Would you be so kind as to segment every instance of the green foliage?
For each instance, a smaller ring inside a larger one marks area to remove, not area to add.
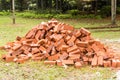
[[[102,16],[98,15],[97,16],[93,14],[83,15],[78,15],[64,14],[51,14],[49,13],[45,14],[41,13],[37,13],[30,11],[31,12],[27,12],[17,13],[17,17],[18,16],[26,18],[33,18],[37,19],[42,18],[49,18],[47,19],[51,18],[64,19],[68,19],[75,18],[73,19],[86,18],[90,18],[101,19],[101,17]]]
[[[2,16],[6,16],[11,14],[9,13],[11,12],[7,11],[4,10],[0,12],[1,17]]]
[[[118,15],[119,13],[120,15],[120,7],[117,7],[117,11],[116,9]]]
[[[69,14],[58,14],[54,16],[54,18],[63,19],[69,19],[73,17]]]
[[[100,11],[100,15],[103,17],[107,17],[111,15],[111,6],[106,6],[102,7],[102,9]]]
[[[71,16],[75,16],[79,14],[79,10],[75,9],[71,10],[68,10],[67,13],[73,15]]]

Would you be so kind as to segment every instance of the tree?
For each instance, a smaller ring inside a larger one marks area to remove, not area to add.
[[[114,0],[111,0],[111,19],[112,25],[116,25],[116,8],[117,4],[115,3],[118,1]]]
[[[13,24],[15,24],[15,2],[16,1],[12,0],[12,10],[13,16],[12,14],[13,20]]]

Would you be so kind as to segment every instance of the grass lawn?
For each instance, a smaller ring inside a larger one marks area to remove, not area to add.
[[[62,67],[46,65],[43,64],[43,62],[39,62],[29,61],[23,64],[9,63],[3,62],[1,59],[0,61],[0,80],[115,80],[115,73],[116,71],[109,68],[104,68],[100,67],[92,68],[89,66],[85,66],[80,69],[75,69],[75,68],[71,66],[66,69]],[[7,16],[0,16],[0,46],[2,46],[6,44],[7,42],[14,41],[17,35],[18,36],[24,36],[28,31],[29,30],[34,26],[38,24],[42,21],[47,21],[47,19],[31,19],[19,18],[19,16],[16,20],[16,24],[14,26],[12,23],[11,17]],[[87,27],[95,27],[102,26],[108,24],[109,24],[110,20],[108,19],[94,20],[96,19],[81,19],[77,20],[73,19],[67,19],[61,20],[60,18],[60,21],[71,24],[72,25],[76,27],[74,28]],[[92,32],[92,36],[95,38],[98,38],[102,40],[109,39],[110,39],[114,40],[119,39],[120,33],[120,32]],[[3,54],[7,53],[6,52],[1,50],[0,53],[0,55]]]

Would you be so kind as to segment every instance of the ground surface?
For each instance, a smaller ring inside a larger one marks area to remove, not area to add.
[[[103,67],[92,68],[89,66],[85,66],[80,69],[75,69],[75,68],[71,66],[66,69],[62,67],[45,65],[44,66],[43,62],[39,62],[29,61],[23,64],[9,63],[3,62],[5,61],[0,60],[0,80],[116,80],[116,70],[112,70],[111,68],[101,68]],[[17,35],[18,36],[23,36],[34,26],[38,24],[42,21],[47,21],[47,19],[31,19],[17,18],[16,24],[14,25],[13,25],[10,17],[8,16],[0,16],[0,46],[2,46],[6,44],[7,42],[14,41]],[[113,29],[109,28],[109,29],[107,28],[108,31],[104,32],[95,30],[89,30],[92,32],[92,36],[97,39],[100,39],[102,43],[103,43],[111,48],[113,48],[118,54],[120,53],[119,48],[120,50],[120,28],[115,28]],[[63,20],[60,20],[60,21],[71,24],[77,28],[84,27],[98,27],[109,24],[110,23],[110,19],[103,19],[99,20],[91,19],[81,19],[77,20],[71,19],[72,20],[68,19]],[[0,57],[3,53],[4,55],[6,52],[2,50],[0,50]],[[120,23],[118,20],[118,24]],[[118,19],[119,21],[119,18]],[[112,30],[114,31],[111,31]],[[117,30],[119,31],[116,31]]]

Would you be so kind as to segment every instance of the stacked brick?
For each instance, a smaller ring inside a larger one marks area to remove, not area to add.
[[[67,65],[72,65],[76,67],[77,68],[79,68],[85,65],[90,65],[94,67],[98,66],[109,67],[120,67],[120,59],[115,57],[113,52],[102,44],[101,42],[92,38],[91,35],[90,31],[89,31],[84,28],[78,29],[73,29],[75,28],[67,24],[56,21],[58,20],[53,19],[51,20],[47,22],[43,22],[40,24],[31,29],[24,37],[17,37],[15,41],[7,43],[4,47],[7,50],[8,54],[3,55],[2,58],[7,62],[13,62],[22,63],[30,59],[34,60],[35,61],[39,61],[44,60],[45,65],[46,64],[62,66]]]

